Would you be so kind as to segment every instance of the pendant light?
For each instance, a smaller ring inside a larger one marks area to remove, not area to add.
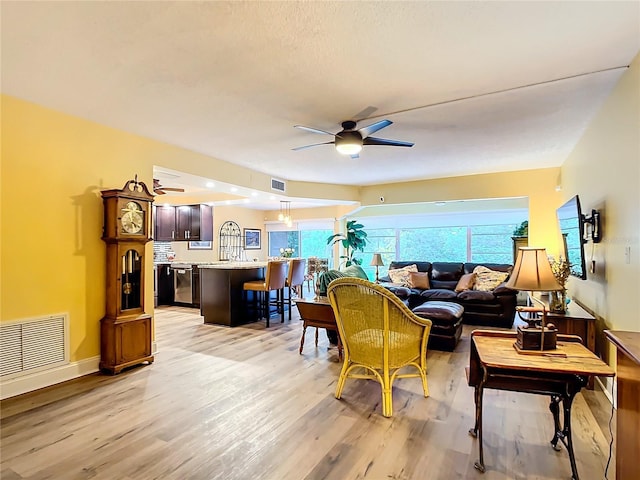
[[[278,220],[284,223],[289,227],[292,227],[293,222],[292,221],[290,205],[292,203],[289,201],[280,201],[280,211],[278,216]]]

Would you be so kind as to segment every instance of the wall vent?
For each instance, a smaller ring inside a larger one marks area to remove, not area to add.
[[[282,180],[274,179],[276,178],[271,178],[271,189],[280,192],[284,193],[286,190],[286,182]]]
[[[65,314],[0,324],[0,377],[13,377],[66,364],[69,360],[68,348],[68,316]]]

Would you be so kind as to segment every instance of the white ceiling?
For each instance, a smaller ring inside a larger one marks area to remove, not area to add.
[[[557,166],[561,164],[619,78],[640,49],[640,1],[629,2],[137,2],[2,2],[2,92],[109,126],[160,140],[287,180],[366,185],[398,181]],[[329,141],[333,138],[293,128],[296,123],[337,133],[341,122],[362,113],[367,114],[360,127],[386,117],[395,123],[374,136],[416,143],[413,148],[366,146],[358,159],[341,156],[330,144],[293,152],[296,146]],[[468,97],[478,97],[425,108],[416,108]]]

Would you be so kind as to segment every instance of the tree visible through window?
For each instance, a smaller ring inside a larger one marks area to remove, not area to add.
[[[281,231],[275,231],[269,232],[269,256],[274,257],[280,256],[280,248],[294,248],[294,257],[308,258],[310,257],[331,258],[333,249],[325,243],[327,239],[334,231],[327,229],[321,229],[319,230]]]
[[[379,268],[379,275],[386,275],[389,264],[393,261],[428,261],[490,263],[512,264],[512,233],[517,223],[507,223],[505,224],[452,226],[440,227],[390,228],[367,229],[368,243],[364,253],[360,254],[363,259],[362,265],[370,279],[375,278],[375,268],[369,265],[374,253],[381,253],[385,266]]]
[[[528,215],[526,208],[494,211],[470,212],[447,215],[416,215],[363,218],[358,221],[364,225],[367,235],[367,244],[364,252],[357,252],[357,257],[362,259],[362,267],[372,281],[375,277],[375,267],[369,266],[374,253],[381,253],[384,265],[378,269],[380,277],[387,274],[389,264],[393,261],[427,261],[489,263],[500,263],[511,264],[513,260],[513,231]],[[325,228],[269,232],[269,256],[275,257],[280,256],[280,248],[294,248],[294,256],[303,258],[316,257],[329,259],[329,265],[334,265],[333,248],[326,243],[328,237],[334,234],[333,229]]]

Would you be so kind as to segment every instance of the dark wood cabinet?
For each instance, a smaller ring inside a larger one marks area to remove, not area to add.
[[[157,266],[157,283],[158,305],[172,305],[174,301],[174,273],[169,264],[161,264]]]
[[[176,208],[172,206],[159,206],[155,208],[155,232],[154,241],[171,241],[175,239],[176,225]]]
[[[178,228],[179,235],[182,235],[185,240],[196,241],[213,241],[213,218],[211,205],[201,205],[190,205],[188,211],[188,220],[185,212],[182,222]]]
[[[233,327],[258,320],[259,315],[257,311],[247,309],[247,305],[252,304],[255,299],[254,295],[256,292],[244,292],[243,288],[244,282],[264,278],[265,265],[255,265],[254,267],[232,268],[200,268],[201,293],[200,304],[200,311],[205,324],[211,324],[224,325]]]
[[[156,212],[155,240],[160,241],[213,241],[213,222],[212,207],[208,205],[184,205],[182,206],[157,207]]]
[[[192,306],[196,308],[200,308],[200,271],[197,265],[192,265]]]
[[[176,233],[175,238],[178,240],[189,240],[192,232],[193,227],[192,220],[192,214],[193,206],[189,205],[182,206],[177,206],[175,210],[175,217]]]

